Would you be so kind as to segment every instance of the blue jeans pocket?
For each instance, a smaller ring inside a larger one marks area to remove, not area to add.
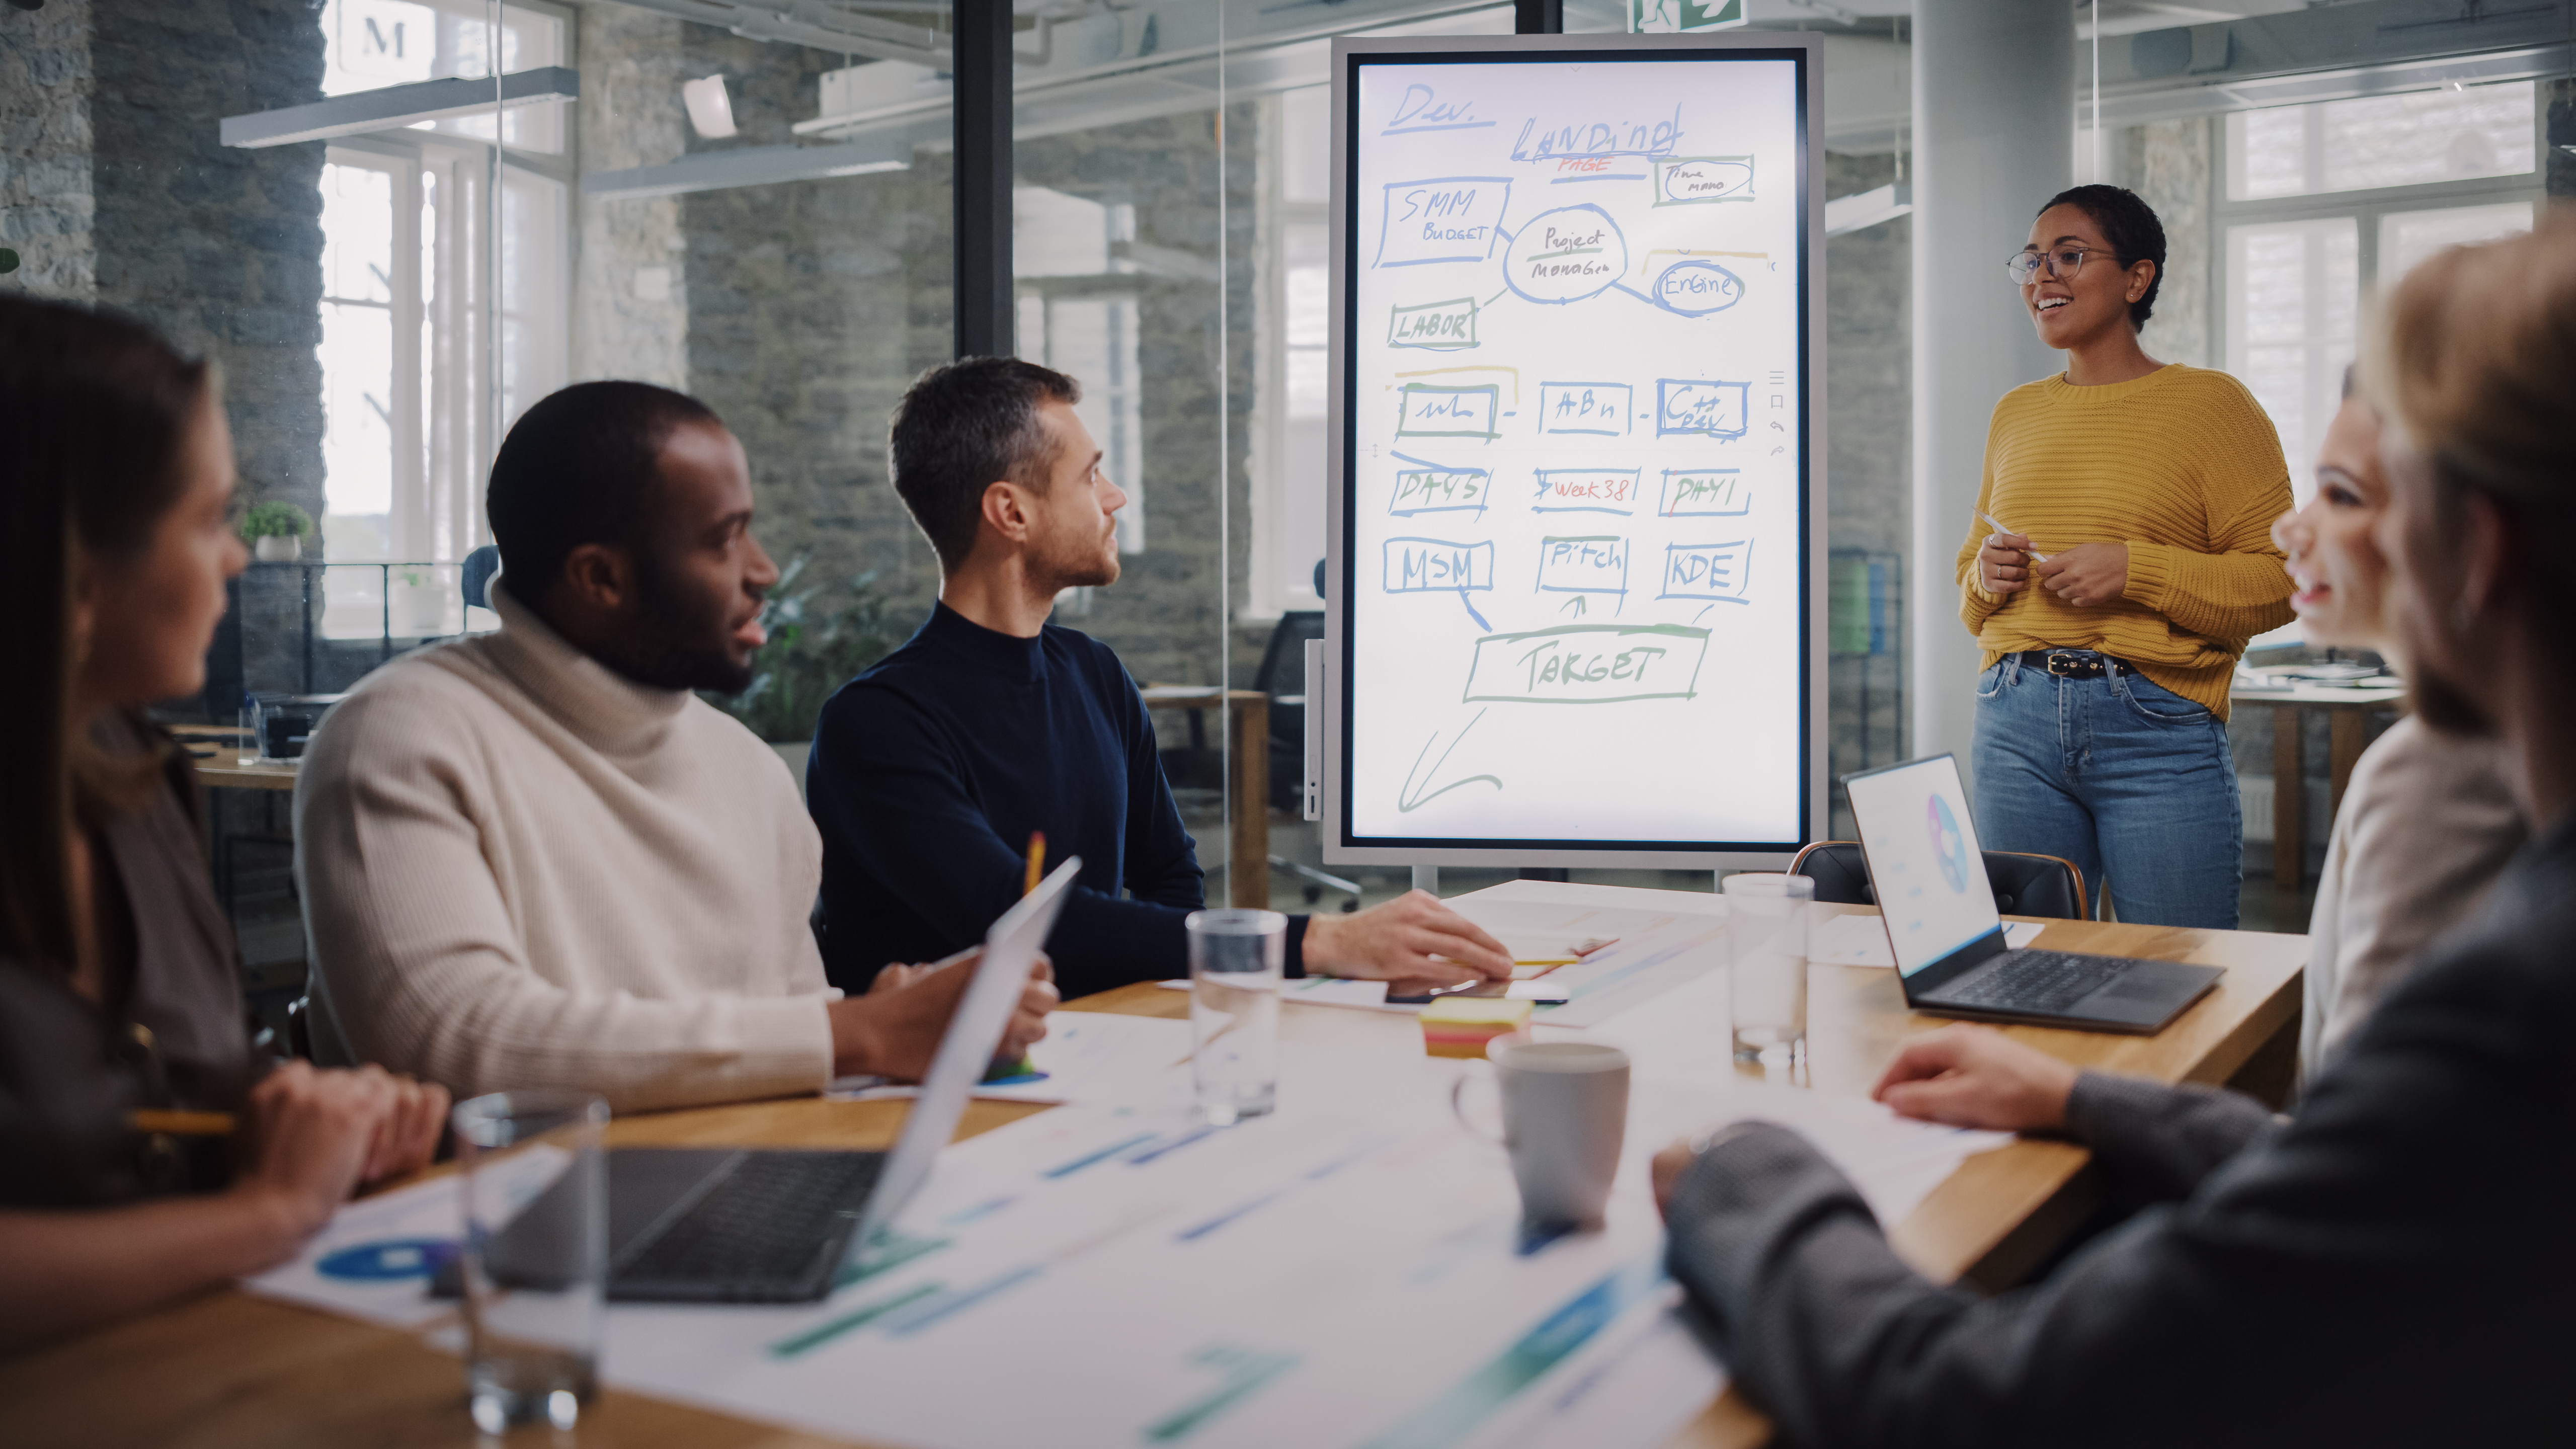
[[[2123,669],[2117,677],[2119,692],[2133,713],[2147,721],[2163,725],[2192,725],[2210,722],[2215,718],[2214,712],[2207,707],[2172,693],[2141,674]]]
[[[2004,675],[2011,662],[2006,660],[1989,667],[1980,676],[1975,696],[1980,699],[1992,699],[2002,691]]]

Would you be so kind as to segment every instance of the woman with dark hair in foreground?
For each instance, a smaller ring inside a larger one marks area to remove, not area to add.
[[[246,561],[229,519],[234,480],[229,432],[206,364],[185,361],[139,323],[59,305],[0,297],[0,618],[7,619],[17,689],[0,725],[0,1161],[0,1351],[30,1346],[143,1311],[287,1259],[358,1185],[426,1165],[443,1127],[446,1093],[375,1069],[334,1073],[256,1059],[245,1032],[235,943],[206,877],[189,762],[139,709],[201,688],[204,654],[225,608],[225,583]],[[136,1112],[231,1113],[240,1130],[230,1135],[167,1135]]]
[[[2475,915],[2428,951],[2312,1080],[2290,1119],[2234,1094],[2082,1073],[1994,1031],[1956,1025],[1908,1041],[1877,1090],[1899,1112],[1965,1126],[2060,1132],[2091,1148],[2112,1190],[2144,1208],[2037,1283],[1988,1299],[1927,1282],[1896,1257],[1856,1191],[1801,1136],[1775,1125],[1742,1122],[1656,1158],[1672,1271],[1710,1321],[1733,1375],[1792,1445],[2526,1444],[2564,1441],[2576,1250],[2565,1220],[2576,1186],[2576,1078],[2565,1066],[2576,1014],[2576,608],[2557,571],[2576,518],[2576,214],[2561,209],[2528,236],[2439,254],[2399,283],[2364,362],[2363,385],[2383,418],[2391,502],[2378,527],[2420,715],[2431,728],[2499,739],[2534,835]]]

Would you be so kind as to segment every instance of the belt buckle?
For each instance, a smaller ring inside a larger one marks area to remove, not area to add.
[[[2057,678],[2082,678],[2087,676],[2080,672],[2087,662],[2058,651],[2052,651],[2045,656],[2046,673]]]

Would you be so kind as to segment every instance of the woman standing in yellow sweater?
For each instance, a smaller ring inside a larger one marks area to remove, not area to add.
[[[2293,504],[2283,453],[2271,424],[2245,387],[2225,373],[2154,361],[2137,340],[2157,293],[2167,245],[2154,211],[2126,189],[2092,184],[2053,197],[2007,268],[2043,342],[2068,354],[2066,372],[2011,391],[1994,410],[1978,504],[1981,514],[1957,557],[1963,620],[1985,649],[1972,757],[1978,826],[1989,848],[2060,855],[2103,884],[2123,921],[2230,929],[2237,923],[2242,847],[2240,802],[2224,724],[2232,669],[2250,637],[2290,621],[2292,587],[2269,525]]]

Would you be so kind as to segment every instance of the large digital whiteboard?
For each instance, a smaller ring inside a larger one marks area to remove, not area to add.
[[[1369,863],[1726,866],[1778,861],[1820,832],[1823,819],[1822,184],[1812,163],[1820,48],[1813,36],[1581,37],[1335,42],[1334,312],[1324,819],[1327,861]]]

